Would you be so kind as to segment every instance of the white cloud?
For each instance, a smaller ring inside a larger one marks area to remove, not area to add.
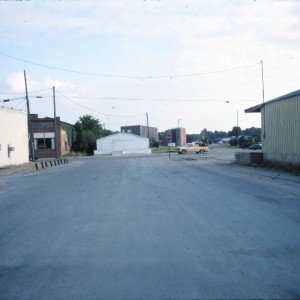
[[[166,79],[140,80],[86,76],[33,66],[28,78],[30,90],[50,88],[55,85],[57,90],[70,97],[85,96],[95,97],[193,99],[216,100],[220,102],[166,102],[150,101],[130,102],[115,100],[113,109],[110,100],[97,101],[76,98],[78,103],[86,105],[106,114],[127,115],[139,115],[143,123],[146,111],[160,129],[177,123],[177,118],[182,118],[182,125],[187,124],[188,131],[199,131],[204,127],[221,130],[230,127],[237,110],[241,111],[241,121],[248,119],[245,125],[251,125],[252,115],[242,116],[242,110],[254,104],[242,100],[257,100],[256,104],[260,101],[262,94],[260,60],[264,62],[266,100],[299,88],[298,67],[300,63],[297,53],[300,46],[300,6],[298,1],[267,0],[247,1],[195,0],[135,1],[123,0],[121,1],[61,1],[38,2],[22,1],[22,3],[0,3],[3,14],[0,22],[1,48],[8,51],[12,55],[47,65],[86,72],[119,75],[146,76],[202,73],[251,65],[252,67],[233,71],[193,77]],[[2,78],[8,76],[7,86],[9,91],[24,92],[24,82],[23,73],[13,75],[2,74]],[[69,102],[69,110],[65,104],[62,111],[64,117],[74,119],[74,115],[89,112]],[[118,124],[125,123],[126,119],[111,118],[107,119],[107,125],[119,128]],[[26,69],[22,62],[15,62],[14,69],[7,65],[5,69],[9,74],[18,68]],[[225,100],[239,100],[233,105],[224,105]],[[57,102],[62,105],[63,100]]]
[[[5,79],[6,87],[6,89],[13,92],[14,93],[24,93],[25,96],[25,80],[24,73],[22,72],[12,72],[12,73],[8,75]],[[30,79],[31,78],[26,76],[27,86],[28,91],[30,90],[34,90],[36,86],[36,82]]]

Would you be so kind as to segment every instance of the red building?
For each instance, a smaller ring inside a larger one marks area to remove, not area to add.
[[[32,148],[30,152],[31,153],[33,152],[35,159],[42,158],[59,158],[64,154],[69,152],[72,144],[73,138],[73,125],[60,121],[60,117],[56,117],[56,119],[47,117],[43,118],[39,118],[37,114],[30,114],[30,130],[32,141]]]
[[[172,143],[175,143],[177,147],[178,146],[185,145],[186,143],[186,129],[181,127],[177,127],[179,128],[169,129],[165,131],[165,136],[171,136],[171,140],[168,142]]]

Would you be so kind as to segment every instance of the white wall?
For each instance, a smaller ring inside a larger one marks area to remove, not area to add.
[[[1,147],[0,152],[0,167],[4,166],[21,164],[29,161],[28,139],[28,135],[27,114],[24,112],[9,108],[4,107],[0,107],[0,143]],[[9,146],[14,148],[14,151],[8,151]]]
[[[119,134],[114,134],[97,140],[97,150],[94,151],[94,154],[110,154],[114,152],[122,152],[123,154],[138,153],[151,153],[151,149],[149,147],[149,139],[135,135],[127,133],[117,133]]]

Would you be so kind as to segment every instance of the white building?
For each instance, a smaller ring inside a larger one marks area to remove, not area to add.
[[[123,133],[118,133],[114,134],[98,139],[96,143],[98,148],[94,152],[95,155],[100,154],[144,154],[151,153],[151,149],[149,147],[149,139],[147,138],[128,133],[121,132]]]
[[[28,130],[27,115],[25,112],[5,107],[0,107],[0,167],[11,165],[15,165],[25,163],[29,161],[28,138]]]

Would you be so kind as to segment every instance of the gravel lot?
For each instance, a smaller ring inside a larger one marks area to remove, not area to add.
[[[285,172],[281,170],[272,169],[259,167],[259,165],[255,166],[247,166],[236,163],[235,158],[235,152],[242,151],[250,151],[246,149],[240,149],[232,148],[229,146],[220,146],[216,145],[211,148],[209,153],[203,155],[199,154],[193,154],[177,155],[171,156],[171,159],[178,161],[184,161],[193,165],[206,167],[209,168],[214,166],[212,165],[218,165],[218,172],[223,172],[224,176],[238,177],[239,179],[242,175],[245,179],[253,181],[257,181],[261,183],[274,184],[279,181],[283,183],[283,186],[292,186],[299,190],[300,186],[300,176]]]
[[[231,166],[233,168],[243,168],[245,173],[250,172],[250,176],[252,174],[256,176],[259,174],[263,177],[293,182],[300,183],[300,176],[298,176],[281,171],[268,169],[264,168],[259,168],[259,166],[252,168],[248,166],[242,166],[238,165],[235,161],[235,152],[240,151],[248,151],[250,150],[245,150],[233,148],[229,146],[215,145],[210,147],[210,152],[205,154],[187,154],[179,155],[176,153],[171,153],[170,160],[177,161],[189,162],[190,164],[201,165],[208,165],[215,164],[227,166]],[[15,166],[9,166],[0,168],[0,176],[10,176],[14,175],[45,171],[54,167],[49,167],[42,170],[39,163],[39,170],[36,170],[35,163],[30,162]],[[69,163],[75,162],[78,158],[69,159]],[[59,165],[54,168],[66,166],[64,165]],[[169,155],[167,154],[153,154],[156,155]],[[224,170],[227,172],[227,169]]]

